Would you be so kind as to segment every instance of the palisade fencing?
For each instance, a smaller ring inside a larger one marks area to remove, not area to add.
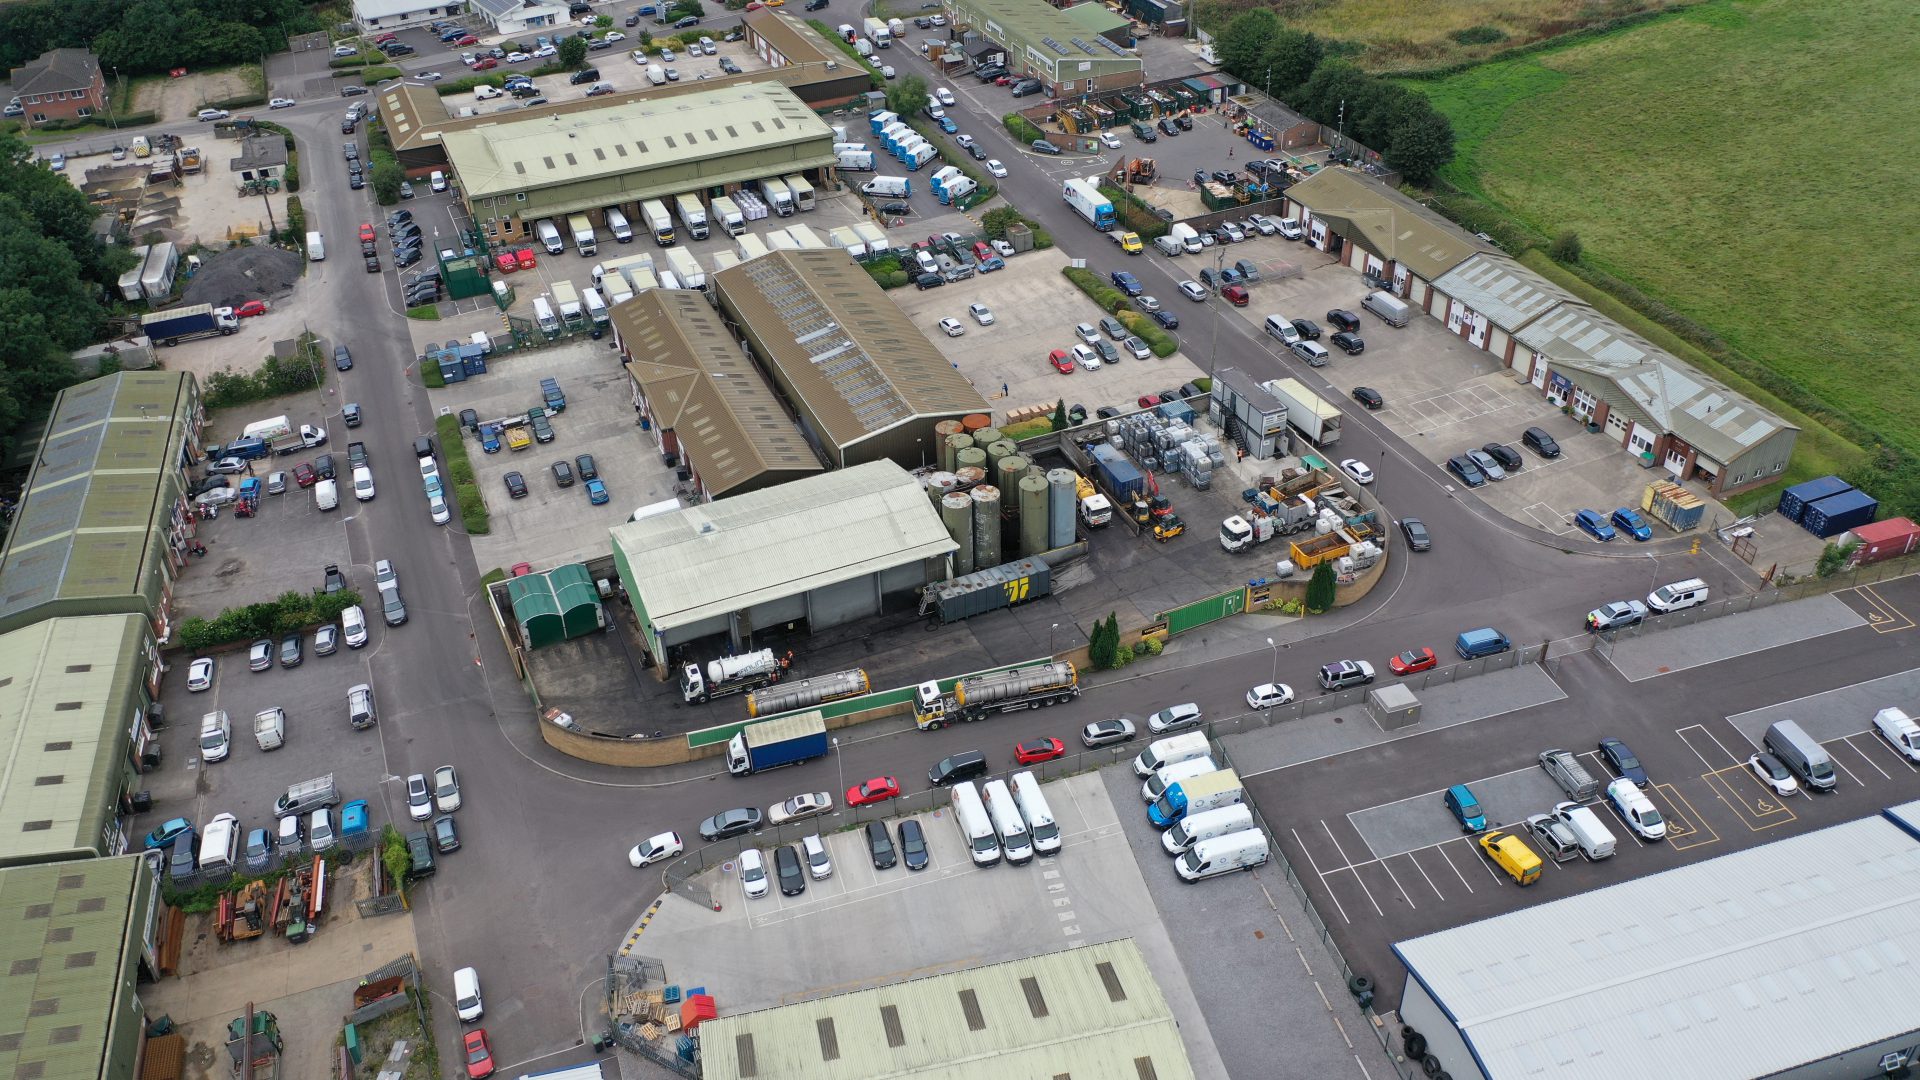
[[[1646,634],[1693,625],[1706,620],[1763,609],[1779,604],[1830,594],[1901,577],[1910,576],[1920,570],[1920,555],[1872,563],[1826,577],[1801,579],[1778,587],[1767,587],[1757,593],[1723,599],[1668,613],[1651,615],[1637,625],[1597,634],[1607,648],[1621,640],[1631,640]]]

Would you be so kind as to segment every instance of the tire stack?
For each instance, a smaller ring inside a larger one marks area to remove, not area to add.
[[[1408,1060],[1418,1063],[1429,1080],[1451,1080],[1450,1074],[1445,1072],[1438,1057],[1429,1053],[1426,1038],[1410,1026],[1403,1026],[1401,1033],[1404,1052]]]

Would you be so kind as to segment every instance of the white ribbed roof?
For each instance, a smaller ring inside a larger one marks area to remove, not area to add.
[[[1490,1079],[1551,1078],[1558,1080],[1682,1077],[1692,1080],[1764,1076],[1920,1028],[1915,1004],[1920,968],[1920,802],[1887,812],[1394,945],[1409,971],[1449,1013]]]

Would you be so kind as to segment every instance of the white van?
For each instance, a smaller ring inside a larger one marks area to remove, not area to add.
[[[484,1007],[477,972],[473,967],[463,967],[455,971],[453,976],[456,1011],[461,1023],[471,1023],[480,1019],[484,1011]]]
[[[448,181],[443,171],[435,170],[430,173],[430,190],[434,193],[445,192],[448,188]]]
[[[1552,817],[1568,827],[1573,834],[1582,853],[1592,862],[1611,856],[1616,849],[1616,838],[1591,809],[1574,802],[1561,802],[1553,808]]]
[[[535,227],[536,234],[548,253],[557,255],[563,251],[564,247],[560,232],[552,219],[543,219],[536,220]]]
[[[1282,315],[1274,314],[1265,317],[1263,326],[1266,333],[1284,345],[1290,347],[1297,342],[1302,340],[1298,330],[1291,321]]]
[[[323,261],[325,257],[324,239],[322,233],[318,231],[309,231],[307,235],[307,251],[310,261]]]
[[[631,242],[633,238],[633,232],[627,219],[622,211],[617,208],[610,207],[605,210],[605,220],[608,227],[617,242],[622,244]]]
[[[1198,842],[1175,861],[1175,870],[1181,880],[1191,883],[1205,878],[1243,869],[1250,869],[1264,864],[1270,855],[1266,835],[1258,829],[1248,829],[1223,836]]]
[[[1910,761],[1920,763],[1920,726],[1901,709],[1890,707],[1879,711],[1874,718],[1874,724],[1879,733],[1902,755]]]
[[[952,785],[950,797],[954,812],[953,817],[967,847],[974,865],[983,867],[993,865],[999,861],[1002,853],[997,836],[978,793],[971,781]]]
[[[1172,226],[1168,234],[1180,243],[1184,251],[1189,254],[1199,254],[1203,249],[1203,244],[1197,231],[1190,225],[1183,223],[1179,223]]]
[[[203,763],[212,763],[224,760],[229,756],[231,747],[231,731],[229,717],[225,709],[217,709],[203,716],[199,746]]]
[[[260,710],[256,715],[253,729],[257,744],[262,751],[269,751],[281,747],[285,741],[285,726],[286,718],[284,710],[276,706]]]
[[[241,832],[235,814],[222,813],[215,816],[208,824],[201,841],[198,863],[200,871],[231,871],[236,867],[241,839]]]
[[[1407,325],[1411,317],[1411,307],[1403,301],[1389,293],[1382,291],[1369,292],[1362,302],[1362,307],[1380,317],[1391,326],[1402,327]]]
[[[1219,770],[1219,767],[1209,755],[1179,762],[1166,766],[1148,778],[1142,788],[1142,800],[1150,804],[1159,799],[1171,784]]]
[[[1171,257],[1177,256],[1184,253],[1184,248],[1179,240],[1169,235],[1162,235],[1154,240],[1155,247],[1161,254]]]
[[[1709,598],[1709,587],[1702,579],[1693,578],[1660,586],[1647,596],[1648,608],[1662,613],[1676,611],[1703,603]]]
[[[1018,808],[1026,822],[1035,851],[1043,855],[1055,854],[1062,849],[1061,833],[1042,792],[1040,783],[1031,771],[1021,771],[1013,774],[1007,782]]]
[[[551,305],[544,296],[534,297],[533,306],[536,323],[544,333],[559,333],[560,325]]]
[[[1007,784],[995,778],[985,783],[982,788],[983,798],[1009,864],[1018,865],[1032,860],[1034,851],[1026,823],[1020,814]]]
[[[1148,745],[1134,760],[1133,768],[1136,775],[1145,778],[1168,765],[1204,756],[1210,751],[1207,733],[1195,731],[1156,740]]]
[[[1254,828],[1251,809],[1242,802],[1183,817],[1162,835],[1162,844],[1169,855],[1178,856],[1200,842]]]
[[[328,479],[322,479],[317,482],[314,487],[316,505],[320,511],[332,511],[338,507],[338,494],[336,481]]]

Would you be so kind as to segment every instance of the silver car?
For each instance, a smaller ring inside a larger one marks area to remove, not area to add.
[[[1466,452],[1466,456],[1476,464],[1486,476],[1489,481],[1500,481],[1505,479],[1507,474],[1497,460],[1483,450],[1474,449]]]

